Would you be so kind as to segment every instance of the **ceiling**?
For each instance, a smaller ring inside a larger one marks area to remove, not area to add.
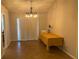
[[[30,0],[2,0],[2,4],[3,4],[7,7],[10,12],[23,13],[28,12],[30,9],[31,4],[30,6]],[[47,12],[54,2],[56,0],[32,0],[32,5],[34,13],[35,12],[42,13]]]

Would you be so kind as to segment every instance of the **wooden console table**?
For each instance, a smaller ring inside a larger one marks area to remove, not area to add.
[[[49,47],[52,46],[63,46],[63,44],[64,38],[58,35],[51,33],[44,32],[40,34],[40,40],[48,47],[46,47],[48,51],[49,49]]]

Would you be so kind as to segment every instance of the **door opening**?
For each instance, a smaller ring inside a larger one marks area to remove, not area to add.
[[[2,37],[2,41],[3,49],[5,46],[5,38],[4,34],[5,26],[5,17],[6,16],[2,15],[1,20],[1,31]]]

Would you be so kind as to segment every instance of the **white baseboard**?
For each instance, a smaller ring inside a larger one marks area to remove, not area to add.
[[[77,58],[75,57],[67,51],[66,50],[59,47],[58,48],[64,52],[72,58],[75,59]]]

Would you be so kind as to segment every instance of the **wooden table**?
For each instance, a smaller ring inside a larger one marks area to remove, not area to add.
[[[49,50],[49,47],[52,46],[63,46],[63,44],[64,38],[58,35],[51,33],[44,32],[40,34],[40,40],[47,46],[47,50]]]

